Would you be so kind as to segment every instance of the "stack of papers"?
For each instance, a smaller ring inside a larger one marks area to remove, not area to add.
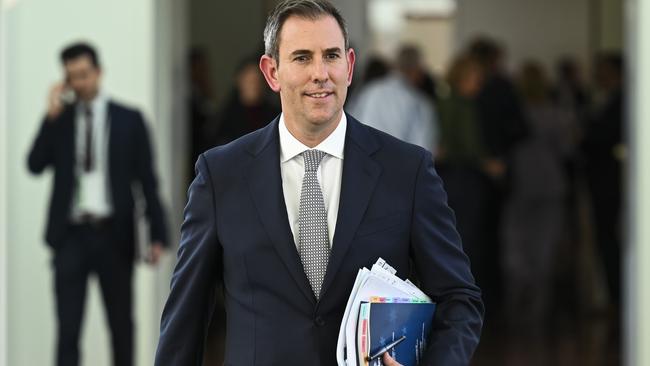
[[[370,349],[364,349],[363,352],[359,352],[358,347],[362,343],[357,335],[359,330],[364,330],[359,321],[360,310],[363,303],[432,303],[431,299],[412,283],[408,280],[403,280],[396,276],[396,270],[380,257],[370,271],[365,267],[359,270],[358,274],[349,298],[341,324],[337,346],[337,362],[339,366],[363,366],[368,364],[364,359]],[[364,305],[364,315],[368,315],[369,307]],[[429,317],[432,317],[436,306],[432,306]],[[370,342],[366,344],[370,347]]]

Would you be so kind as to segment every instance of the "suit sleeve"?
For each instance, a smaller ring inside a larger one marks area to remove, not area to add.
[[[42,122],[36,138],[28,156],[28,168],[32,174],[39,174],[43,172],[45,168],[54,163],[55,151],[54,143],[56,143],[57,125],[58,120],[51,120],[45,117]]]
[[[162,242],[164,246],[168,246],[165,217],[159,197],[158,192],[158,185],[154,170],[154,162],[149,135],[142,117],[140,113],[137,113],[136,133],[137,135],[137,165],[136,169],[138,177],[146,203],[146,213],[149,223],[151,241]]]
[[[413,212],[411,247],[413,260],[420,279],[422,290],[430,296],[437,303],[437,307],[424,365],[468,365],[479,341],[484,311],[480,290],[475,284],[471,273],[469,259],[463,252],[460,237],[455,228],[455,219],[453,213],[446,203],[446,197],[441,180],[434,170],[432,156],[427,152],[423,152],[416,183]]]
[[[174,365],[201,365],[203,349],[214,298],[215,283],[220,283],[222,275],[222,251],[217,239],[216,226],[216,215],[213,188],[205,159],[201,154],[196,164],[196,176],[189,189],[189,198],[184,213],[184,221],[181,228],[181,236],[176,265],[171,282],[171,290],[162,315],[160,339],[155,359],[155,366]]]

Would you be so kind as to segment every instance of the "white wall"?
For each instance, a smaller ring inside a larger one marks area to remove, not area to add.
[[[440,75],[444,73],[452,56],[453,50],[455,20],[454,15],[455,3],[451,0],[411,0],[407,1],[385,0],[368,0],[367,5],[368,15],[368,47],[371,53],[376,54],[390,61],[395,61],[396,54],[401,46],[407,44],[416,46],[420,49],[423,63],[427,69],[435,74]],[[365,59],[361,64],[366,65]]]
[[[3,203],[7,201],[6,172],[5,165],[6,167],[7,136],[6,132],[8,128],[6,121],[6,90],[5,86],[6,74],[6,65],[5,58],[1,56],[6,54],[6,33],[5,29],[6,21],[2,9],[3,3],[0,1],[0,366],[7,366],[7,344],[8,340],[7,315],[8,315],[7,308],[7,262],[7,206]]]
[[[628,43],[629,74],[628,78],[630,95],[629,114],[631,124],[628,134],[630,145],[629,193],[628,198],[630,224],[627,231],[628,237],[628,245],[624,247],[623,255],[625,276],[625,323],[626,330],[624,336],[625,366],[650,365],[650,307],[650,286],[647,281],[650,277],[650,227],[648,223],[650,219],[650,159],[650,126],[648,122],[650,118],[650,68],[650,22],[650,2],[642,0],[630,0],[628,4],[626,16]]]
[[[596,40],[596,47],[600,50],[621,50],[624,43],[624,3],[631,3],[631,1],[619,0],[599,0],[598,21],[600,30],[599,39]]]
[[[347,23],[348,30],[351,46],[354,47],[357,58],[363,65],[367,53],[367,49],[370,41],[368,32],[367,9],[367,0],[359,0],[355,1],[345,0],[331,0],[332,3],[339,9]]]
[[[7,282],[0,273],[0,328],[7,330],[8,338],[0,338],[0,352],[5,347],[6,365],[52,365],[55,341],[55,321],[50,252],[43,243],[43,232],[51,184],[51,174],[34,177],[27,173],[25,160],[45,108],[45,99],[50,85],[61,78],[58,54],[66,43],[82,39],[90,41],[97,46],[104,69],[104,85],[109,94],[142,110],[148,120],[155,146],[163,203],[174,211],[178,205],[172,203],[179,195],[171,157],[178,140],[171,130],[175,122],[168,111],[174,107],[171,93],[160,92],[158,88],[170,89],[172,73],[162,71],[173,67],[178,58],[161,62],[156,58],[175,51],[156,35],[169,26],[175,9],[182,8],[181,1],[139,1],[117,0],[107,2],[80,0],[5,0],[2,9],[0,39],[0,86],[5,92],[0,94],[0,203],[0,270],[7,274]],[[168,285],[167,267],[156,270],[139,266],[135,272],[136,330],[137,364],[150,365],[157,341],[160,305],[166,295],[160,292],[161,283]],[[90,285],[83,332],[82,352],[85,365],[110,365],[110,343],[97,285],[94,280]],[[171,234],[177,232],[177,215],[171,214]],[[2,292],[7,290],[6,314],[2,312]]]
[[[588,64],[590,55],[589,44],[589,0],[506,0],[472,1],[458,1],[457,16],[457,46],[464,46],[476,36],[482,34],[494,37],[502,42],[507,48],[510,67],[517,67],[522,60],[529,58],[541,60],[547,67],[551,67],[559,56],[574,55],[582,64]]]
[[[154,87],[155,91],[155,118],[159,126],[156,130],[156,137],[158,144],[158,162],[161,185],[161,195],[165,198],[167,211],[168,231],[170,242],[170,251],[161,261],[156,271],[156,287],[154,291],[155,309],[143,307],[142,311],[156,325],[152,340],[157,346],[158,332],[161,312],[169,293],[171,275],[175,264],[176,251],[179,240],[179,228],[182,221],[183,209],[186,203],[188,147],[187,139],[188,127],[186,104],[189,97],[187,87],[187,31],[188,10],[185,0],[157,0],[155,12],[155,35],[154,39],[155,75]]]

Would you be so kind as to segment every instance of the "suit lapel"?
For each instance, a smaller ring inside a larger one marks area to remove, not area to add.
[[[381,172],[381,166],[370,156],[379,148],[378,144],[362,125],[348,114],[348,123],[345,146],[339,208],[335,233],[331,254],[321,293],[321,299],[332,283],[341,265],[352,242],[355,232],[363,217]]]
[[[65,141],[62,141],[64,159],[61,160],[65,162],[63,166],[63,171],[65,172],[66,180],[69,183],[67,188],[70,198],[68,201],[72,204],[75,190],[77,186],[76,166],[77,162],[77,144],[76,140],[78,131],[76,125],[76,107],[73,105],[66,108],[64,117],[63,115],[60,121],[64,123],[65,133],[63,134]]]
[[[114,202],[115,197],[113,187],[115,187],[114,181],[116,177],[115,173],[119,171],[115,166],[119,161],[117,154],[119,147],[119,142],[120,126],[118,121],[116,123],[117,109],[114,103],[109,100],[107,103],[106,117],[106,124],[104,127],[105,131],[108,135],[107,148],[106,154],[107,158],[107,166],[106,177],[108,190],[105,192],[108,196],[106,198],[108,202]]]
[[[74,169],[76,165],[77,161],[77,132],[78,134],[76,123],[76,105],[72,105],[65,110],[66,115],[62,117],[61,121],[65,123],[65,127],[67,131],[64,135],[66,140],[63,144],[65,151],[66,159],[63,160],[71,162],[70,171],[71,174],[74,175]]]
[[[273,122],[263,129],[257,141],[249,150],[253,157],[247,176],[250,192],[262,223],[282,261],[305,297],[315,305],[316,301],[301,263],[290,228],[283,192],[280,165],[280,153],[278,123],[278,117]]]

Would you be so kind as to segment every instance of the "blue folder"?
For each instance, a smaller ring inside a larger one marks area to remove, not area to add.
[[[387,352],[403,366],[415,366],[420,363],[427,345],[436,308],[436,304],[430,303],[370,302],[368,320],[369,354],[372,355],[387,345],[405,335],[406,339]],[[380,357],[370,361],[369,366],[384,366]]]

